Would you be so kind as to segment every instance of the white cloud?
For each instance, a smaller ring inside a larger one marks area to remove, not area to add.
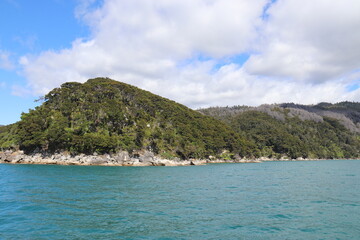
[[[14,66],[10,59],[10,54],[9,52],[0,50],[0,69],[9,70],[15,69],[14,68]]]
[[[37,56],[23,56],[20,61],[24,68],[24,72],[32,89],[39,94],[43,94],[66,81],[76,81],[83,82],[92,77],[104,76],[132,84],[193,107],[202,107],[214,105],[231,105],[242,104],[257,105],[262,103],[289,102],[315,103],[322,101],[360,100],[360,93],[356,90],[349,92],[348,86],[359,80],[357,73],[359,68],[360,50],[357,45],[360,41],[360,20],[356,10],[360,3],[356,0],[335,1],[315,0],[306,0],[301,2],[294,0],[279,0],[268,9],[268,19],[262,20],[263,10],[269,1],[265,0],[129,0],[105,0],[100,8],[89,7],[95,0],[82,0],[76,15],[89,25],[91,36],[87,39],[78,39],[74,41],[71,48],[57,51],[46,51]],[[224,59],[243,53],[250,53],[250,57],[243,67],[235,62],[218,67]]]
[[[354,0],[335,1],[315,0],[279,0],[268,9],[269,19],[264,25],[262,29],[262,39],[257,47],[258,54],[252,56],[246,64],[246,69],[253,74],[258,74],[268,76],[277,76],[301,81],[322,82],[338,78],[360,68],[360,50],[359,46],[360,38],[360,19],[360,1]]]
[[[360,89],[348,93],[345,80],[331,81],[325,82],[321,84],[314,84],[309,82],[293,81],[287,81],[282,79],[266,77],[262,78],[257,76],[251,75],[242,68],[234,64],[223,66],[215,75],[209,76],[207,71],[183,71],[175,80],[178,84],[170,87],[171,91],[165,91],[161,94],[168,97],[175,96],[178,101],[189,105],[195,108],[213,106],[250,105],[254,106],[266,103],[276,103],[291,102],[307,104],[311,104],[324,101],[329,102],[335,102],[348,100],[353,101],[360,99]],[[156,91],[156,87],[153,91]]]
[[[29,88],[24,87],[26,86],[17,85],[13,85],[12,88],[12,95],[22,97],[31,96],[32,93]]]
[[[213,1],[205,0],[200,1],[184,0],[171,1],[161,0],[147,0],[127,1],[107,0],[101,8],[82,15],[84,20],[88,23],[92,31],[92,38],[87,41],[79,39],[74,41],[71,49],[65,49],[58,52],[51,51],[43,52],[40,56],[30,57],[24,66],[26,75],[35,91],[43,93],[65,81],[82,81],[95,76],[117,76],[119,80],[134,83],[142,83],[144,79],[149,80],[175,76],[178,74],[177,65],[179,61],[201,54],[207,56],[224,56],[229,54],[240,53],[248,48],[250,41],[255,38],[256,23],[260,23],[260,17],[265,0],[242,0]]]

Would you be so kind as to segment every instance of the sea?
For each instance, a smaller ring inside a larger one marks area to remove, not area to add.
[[[360,160],[324,160],[322,161],[303,161],[221,164],[213,164],[200,166],[156,167],[61,166],[57,165],[14,165],[0,164],[0,239],[87,239],[222,239],[360,239]]]

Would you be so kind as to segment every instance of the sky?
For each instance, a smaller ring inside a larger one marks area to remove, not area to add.
[[[331,1],[327,0],[48,0],[0,0],[0,96],[1,110],[0,125],[10,124],[19,120],[22,112],[27,112],[40,103],[35,101],[52,89],[68,81],[84,82],[89,78],[106,77],[131,84],[159,95],[179,102],[194,109],[212,106],[255,105],[288,102],[311,104],[322,102],[360,101],[360,0]]]

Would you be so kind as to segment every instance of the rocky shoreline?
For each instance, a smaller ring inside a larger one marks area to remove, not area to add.
[[[211,163],[247,163],[262,162],[258,159],[238,159],[234,160],[216,159],[191,159],[187,160],[175,159],[165,159],[155,156],[152,152],[144,151],[133,156],[131,156],[128,152],[124,151],[115,154],[93,155],[87,155],[83,154],[77,155],[72,155],[68,153],[62,153],[50,154],[42,153],[26,154],[22,151],[5,151],[0,153],[0,163],[17,164],[42,164],[65,165],[90,165],[113,166],[177,166],[200,165]]]
[[[213,163],[259,163],[269,161],[307,161],[326,160],[324,159],[313,159],[303,158],[291,159],[284,157],[280,159],[262,157],[255,159],[233,159],[229,160],[223,159],[196,159],[182,160],[177,158],[173,159],[164,159],[154,155],[153,152],[145,151],[132,155],[125,151],[114,154],[95,155],[87,155],[83,154],[77,155],[72,155],[66,152],[53,154],[43,153],[26,154],[22,151],[9,151],[0,152],[0,163],[15,164],[34,164],[57,165],[83,165],[87,166],[91,165],[102,166],[178,166],[203,165]]]

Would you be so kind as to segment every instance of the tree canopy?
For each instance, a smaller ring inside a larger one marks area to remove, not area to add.
[[[360,104],[348,102],[335,104],[323,103],[316,105],[301,105],[290,103],[274,105],[264,105],[257,107],[238,106],[230,107],[216,107],[195,111],[175,102],[130,85],[106,78],[94,78],[84,83],[68,82],[54,89],[44,96],[42,104],[27,113],[23,113],[19,122],[6,126],[0,126],[0,149],[21,149],[27,153],[40,152],[51,153],[65,151],[76,154],[112,153],[124,150],[133,153],[146,149],[165,158],[208,158],[212,156],[223,158],[245,157],[252,158],[256,157],[325,158],[360,158]]]
[[[65,83],[59,88],[54,89],[45,96],[43,104],[28,113],[24,113],[17,125],[16,137],[20,148],[28,152],[37,150],[54,152],[64,150],[76,153],[106,153],[126,150],[131,152],[142,149],[147,149],[155,153],[169,157],[192,158],[201,158],[219,154],[224,150],[241,152],[247,142],[230,129],[226,124],[188,108],[182,105],[127,84],[119,82],[106,78],[89,79],[85,84],[73,82]]]

